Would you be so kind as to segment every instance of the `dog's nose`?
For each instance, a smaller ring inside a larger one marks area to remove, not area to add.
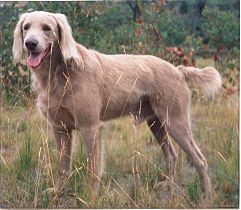
[[[25,42],[25,46],[30,50],[34,50],[37,46],[38,45],[38,41],[34,39],[27,39]]]

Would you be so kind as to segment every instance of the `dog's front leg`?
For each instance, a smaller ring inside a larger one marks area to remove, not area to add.
[[[56,140],[58,151],[58,173],[57,190],[61,190],[63,187],[68,177],[70,169],[71,152],[72,138],[72,131],[67,129],[59,129],[55,127],[53,127],[53,132]]]
[[[100,125],[101,124],[97,123],[89,126],[82,126],[80,130],[83,137],[86,148],[87,154],[87,168],[90,179],[90,189],[95,199],[98,194],[98,193],[102,171],[102,163],[101,146],[100,129]]]

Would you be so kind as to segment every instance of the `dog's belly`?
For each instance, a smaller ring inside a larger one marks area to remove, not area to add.
[[[123,117],[127,115],[133,116],[132,117],[136,120],[140,122],[142,122],[151,117],[155,115],[154,114],[150,105],[149,101],[147,97],[142,97],[138,100],[134,100],[132,97],[132,100],[128,100],[111,101],[111,100],[104,105],[101,112],[100,119],[100,120],[105,121],[117,118]]]

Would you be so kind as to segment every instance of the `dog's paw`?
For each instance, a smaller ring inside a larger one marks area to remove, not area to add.
[[[58,191],[56,188],[52,187],[53,188],[48,188],[44,191],[43,192],[44,195],[46,195],[46,194],[50,196],[51,197],[53,197],[57,195]]]
[[[213,198],[214,200],[213,193],[211,190],[205,193],[202,193],[199,203],[199,207],[204,208],[210,208],[211,205],[212,207]]]
[[[165,179],[166,180],[160,181],[158,182],[156,187],[160,187],[159,188],[163,190],[161,191],[164,191],[169,192],[170,190],[170,186],[171,184],[169,180]]]

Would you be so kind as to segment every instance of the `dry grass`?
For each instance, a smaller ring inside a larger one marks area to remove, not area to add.
[[[162,175],[165,170],[162,152],[144,123],[135,128],[131,117],[105,123],[102,132],[102,137],[105,143],[105,173],[101,181],[101,188],[99,197],[96,203],[91,203],[88,191],[86,172],[86,158],[81,136],[76,132],[74,136],[75,143],[74,148],[72,173],[65,190],[56,198],[50,198],[44,191],[47,187],[52,187],[53,181],[51,174],[51,169],[55,172],[57,168],[57,154],[54,140],[51,132],[47,133],[47,123],[32,104],[27,107],[16,107],[2,106],[0,120],[1,150],[0,175],[1,179],[0,207],[23,208],[30,208],[37,207],[41,208],[58,207],[86,208],[90,207],[101,208],[178,208],[201,207],[199,203],[200,193],[199,181],[196,172],[191,163],[177,146],[179,156],[174,186],[174,196],[170,196]],[[210,202],[210,207],[238,207],[239,177],[239,121],[238,112],[239,102],[237,94],[225,99],[220,97],[213,102],[202,100],[194,103],[192,113],[194,135],[209,163],[209,172],[215,192],[214,199]],[[49,148],[49,157],[46,155]],[[47,163],[49,158],[51,166]],[[45,145],[48,138],[48,146]]]

